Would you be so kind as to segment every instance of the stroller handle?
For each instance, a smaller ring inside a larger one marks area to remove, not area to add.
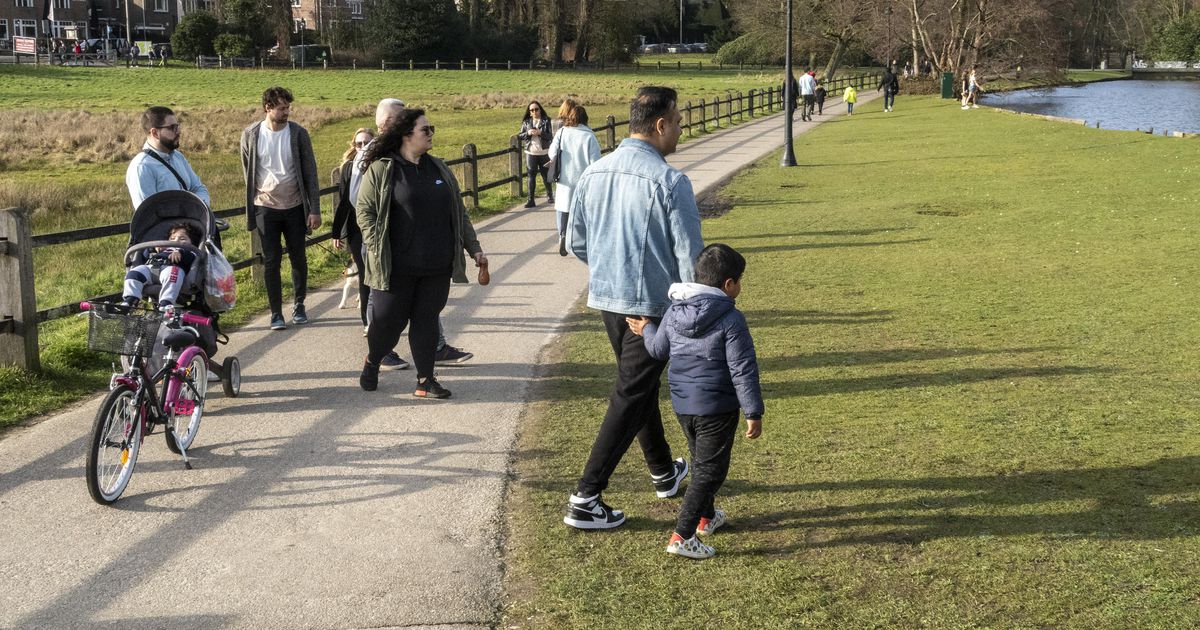
[[[190,250],[198,255],[202,255],[202,251],[197,247],[191,244],[177,241],[162,240],[160,241],[149,241],[136,244],[128,248],[124,257],[124,262],[128,265],[131,261],[133,255],[142,250],[150,248],[174,248]]]
[[[181,315],[181,319],[184,323],[192,325],[211,326],[212,322],[212,318],[193,314],[184,311]]]

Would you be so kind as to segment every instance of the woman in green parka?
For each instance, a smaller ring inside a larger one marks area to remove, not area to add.
[[[356,214],[364,242],[364,280],[371,289],[371,325],[368,332],[368,352],[360,378],[361,389],[372,392],[377,386],[380,361],[394,348],[406,326],[410,325],[409,344],[418,379],[414,397],[448,399],[452,393],[437,382],[433,370],[438,334],[437,319],[447,300],[450,282],[467,283],[464,252],[471,255],[478,267],[488,265],[462,201],[457,181],[442,160],[429,155],[435,130],[421,109],[404,109],[396,122],[370,145],[364,158],[364,173],[356,204]]]

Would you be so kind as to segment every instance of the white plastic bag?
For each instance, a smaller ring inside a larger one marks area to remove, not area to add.
[[[236,303],[236,282],[233,268],[221,251],[209,239],[204,245],[206,253],[205,298],[206,303],[210,310],[215,313],[225,312],[233,308]]]

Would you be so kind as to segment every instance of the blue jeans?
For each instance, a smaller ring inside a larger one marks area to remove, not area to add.
[[[884,105],[885,109],[890,109],[894,107],[895,95],[889,93],[885,93],[884,98]]]

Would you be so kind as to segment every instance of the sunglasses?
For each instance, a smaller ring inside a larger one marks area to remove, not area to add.
[[[180,129],[180,125],[181,124],[177,123],[172,125],[160,126],[154,128],[159,129],[168,129],[172,131],[177,133]]]
[[[528,111],[537,113],[536,112],[540,111],[540,108],[536,107],[530,107]]]
[[[416,131],[420,131],[424,132],[427,136],[433,136],[435,132],[435,126],[431,125],[428,125],[423,127],[417,128]]]
[[[353,146],[356,148],[362,148],[369,144],[370,143],[369,139],[368,141],[357,141],[353,142]]]

